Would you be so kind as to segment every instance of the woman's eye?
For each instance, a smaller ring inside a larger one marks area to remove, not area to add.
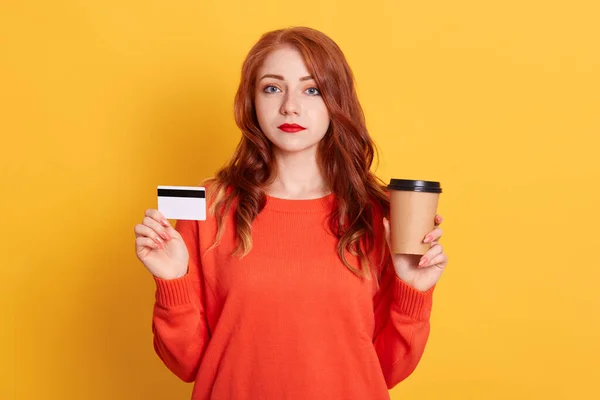
[[[305,90],[307,91],[309,95],[314,95],[312,96],[320,95],[320,91],[316,88],[312,87]]]
[[[269,93],[276,93],[277,90],[280,90],[276,87],[271,85],[267,85],[263,90],[264,92]],[[270,90],[273,89],[275,90]]]

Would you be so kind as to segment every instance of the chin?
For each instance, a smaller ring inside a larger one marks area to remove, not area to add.
[[[310,150],[312,146],[280,146],[276,144],[274,144],[275,150],[282,153],[301,153],[305,151],[309,151]]]
[[[274,146],[274,150],[287,153],[297,153],[310,150],[318,145],[318,141],[313,143],[314,141],[308,142],[304,140],[297,140],[301,138],[282,138],[278,137],[276,138],[270,138],[271,142]]]

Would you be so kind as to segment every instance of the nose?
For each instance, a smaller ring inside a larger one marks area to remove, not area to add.
[[[284,98],[281,108],[280,112],[284,115],[294,114],[299,115],[300,111],[300,104],[298,100],[291,92],[288,92]]]

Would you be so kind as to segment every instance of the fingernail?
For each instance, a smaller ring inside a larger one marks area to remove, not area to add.
[[[431,241],[431,236],[426,236],[426,238],[424,240],[425,243],[427,243]]]
[[[168,226],[170,225],[169,221],[165,219],[162,220],[163,225]]]
[[[426,264],[428,260],[427,257],[424,257],[424,259],[423,257],[419,263],[419,266],[425,265]]]
[[[161,232],[160,236],[161,234],[161,238],[162,236],[165,240],[169,240],[168,234],[165,232]]]
[[[163,243],[163,241],[159,238],[161,237],[156,237],[155,239],[155,243],[156,241],[159,245]]]

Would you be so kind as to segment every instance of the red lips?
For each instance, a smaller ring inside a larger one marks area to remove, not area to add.
[[[297,124],[288,124],[286,123],[281,125],[278,128],[283,131],[293,133],[293,132],[297,132],[307,129]]]

